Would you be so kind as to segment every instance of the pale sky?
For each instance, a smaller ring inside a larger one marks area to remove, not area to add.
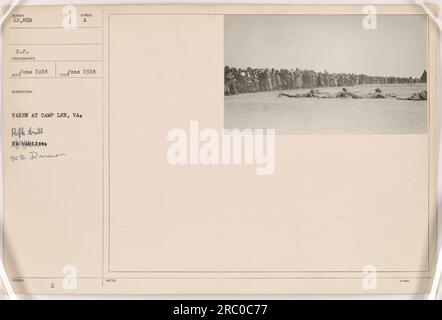
[[[328,72],[361,73],[376,76],[405,76],[420,77],[427,65],[427,17],[423,15],[411,15],[405,16],[381,15],[377,16],[377,30],[365,30],[362,25],[363,15],[254,15],[226,15],[224,19],[224,58],[225,65],[236,67],[269,67],[293,69],[297,67],[301,69],[311,69],[317,72],[327,70]]]

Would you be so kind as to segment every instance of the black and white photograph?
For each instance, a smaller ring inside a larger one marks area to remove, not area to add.
[[[425,134],[427,129],[427,17],[423,15],[377,15],[367,27],[367,15],[226,15],[224,21],[224,128],[270,128],[275,129],[278,134]]]

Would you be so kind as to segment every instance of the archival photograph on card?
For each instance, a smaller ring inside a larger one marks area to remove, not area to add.
[[[367,21],[367,15],[226,15],[224,19],[224,127],[230,129],[263,129],[270,128],[275,129],[277,134],[427,134],[427,17],[423,15],[378,15]]]

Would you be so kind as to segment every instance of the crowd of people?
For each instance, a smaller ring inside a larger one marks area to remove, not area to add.
[[[225,95],[234,95],[244,93],[279,90],[287,90],[305,88],[311,89],[325,87],[345,87],[357,85],[372,84],[399,84],[426,83],[426,72],[425,70],[420,78],[404,77],[393,77],[371,76],[363,74],[334,73],[322,72],[316,72],[312,70],[289,69],[261,68],[234,68],[226,66],[224,72],[224,87]]]

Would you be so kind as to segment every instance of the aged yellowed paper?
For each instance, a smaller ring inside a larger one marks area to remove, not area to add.
[[[15,290],[21,293],[211,293],[215,294],[371,293],[420,293],[429,291],[435,262],[436,226],[436,102],[437,28],[421,7],[412,5],[378,5],[368,14],[363,6],[293,6],[25,6],[15,8],[3,27],[3,114],[4,218],[3,254],[5,267]]]

